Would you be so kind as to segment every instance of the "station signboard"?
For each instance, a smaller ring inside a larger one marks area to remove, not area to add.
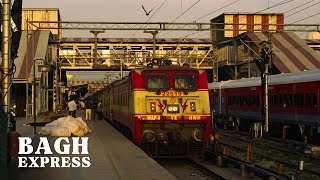
[[[38,65],[38,72],[49,72],[51,69],[51,65]]]

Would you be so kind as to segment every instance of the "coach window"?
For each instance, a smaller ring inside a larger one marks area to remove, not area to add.
[[[288,107],[292,106],[292,95],[290,94],[285,94],[287,95],[283,95],[283,107]]]
[[[317,103],[316,105],[316,97],[315,93],[307,93],[306,96],[306,106],[309,107],[316,107]]]
[[[281,95],[274,95],[274,106],[276,107],[280,107],[281,105]]]
[[[269,106],[273,106],[274,104],[273,99],[273,95],[268,94],[270,95],[268,95],[268,100]]]
[[[253,102],[255,105],[259,105],[259,96],[255,95],[253,97]]]
[[[253,101],[254,97],[255,96],[251,95],[249,97],[249,103],[251,106],[254,105],[254,99]]]
[[[146,78],[146,88],[150,90],[163,90],[161,89],[165,90],[169,89],[168,77],[165,75],[147,75]]]
[[[237,101],[236,103],[236,96],[231,96],[232,98],[232,105],[236,105]]]
[[[175,83],[174,85],[175,89],[192,90],[196,90],[197,88],[197,84],[195,75],[191,75],[185,74],[183,75],[176,75],[174,78],[174,83]]]
[[[228,105],[232,105],[232,96],[229,96],[228,99]]]
[[[251,105],[250,101],[251,97],[249,94],[247,97],[246,95],[246,99],[247,105]]]
[[[304,94],[295,94],[294,97],[294,102],[296,107],[302,107],[304,104]]]

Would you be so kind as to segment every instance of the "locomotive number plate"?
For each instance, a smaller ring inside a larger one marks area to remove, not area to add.
[[[181,96],[182,94],[182,92],[174,91],[164,91],[166,92],[161,92],[161,96]]]

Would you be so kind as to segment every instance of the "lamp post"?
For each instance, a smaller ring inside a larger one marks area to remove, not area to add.
[[[36,67],[36,62],[39,61],[43,61],[41,62],[45,63],[45,60],[43,59],[34,59],[33,76],[33,112],[34,128],[34,134],[36,134],[36,106],[37,108],[36,103],[36,69],[35,71]],[[38,64],[39,69],[37,70],[40,72],[49,72],[51,67],[50,65],[46,65],[40,66]]]

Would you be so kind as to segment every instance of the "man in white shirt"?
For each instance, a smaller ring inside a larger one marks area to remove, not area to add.
[[[69,115],[75,118],[76,116],[76,112],[77,106],[74,100],[72,100],[68,102]]]

